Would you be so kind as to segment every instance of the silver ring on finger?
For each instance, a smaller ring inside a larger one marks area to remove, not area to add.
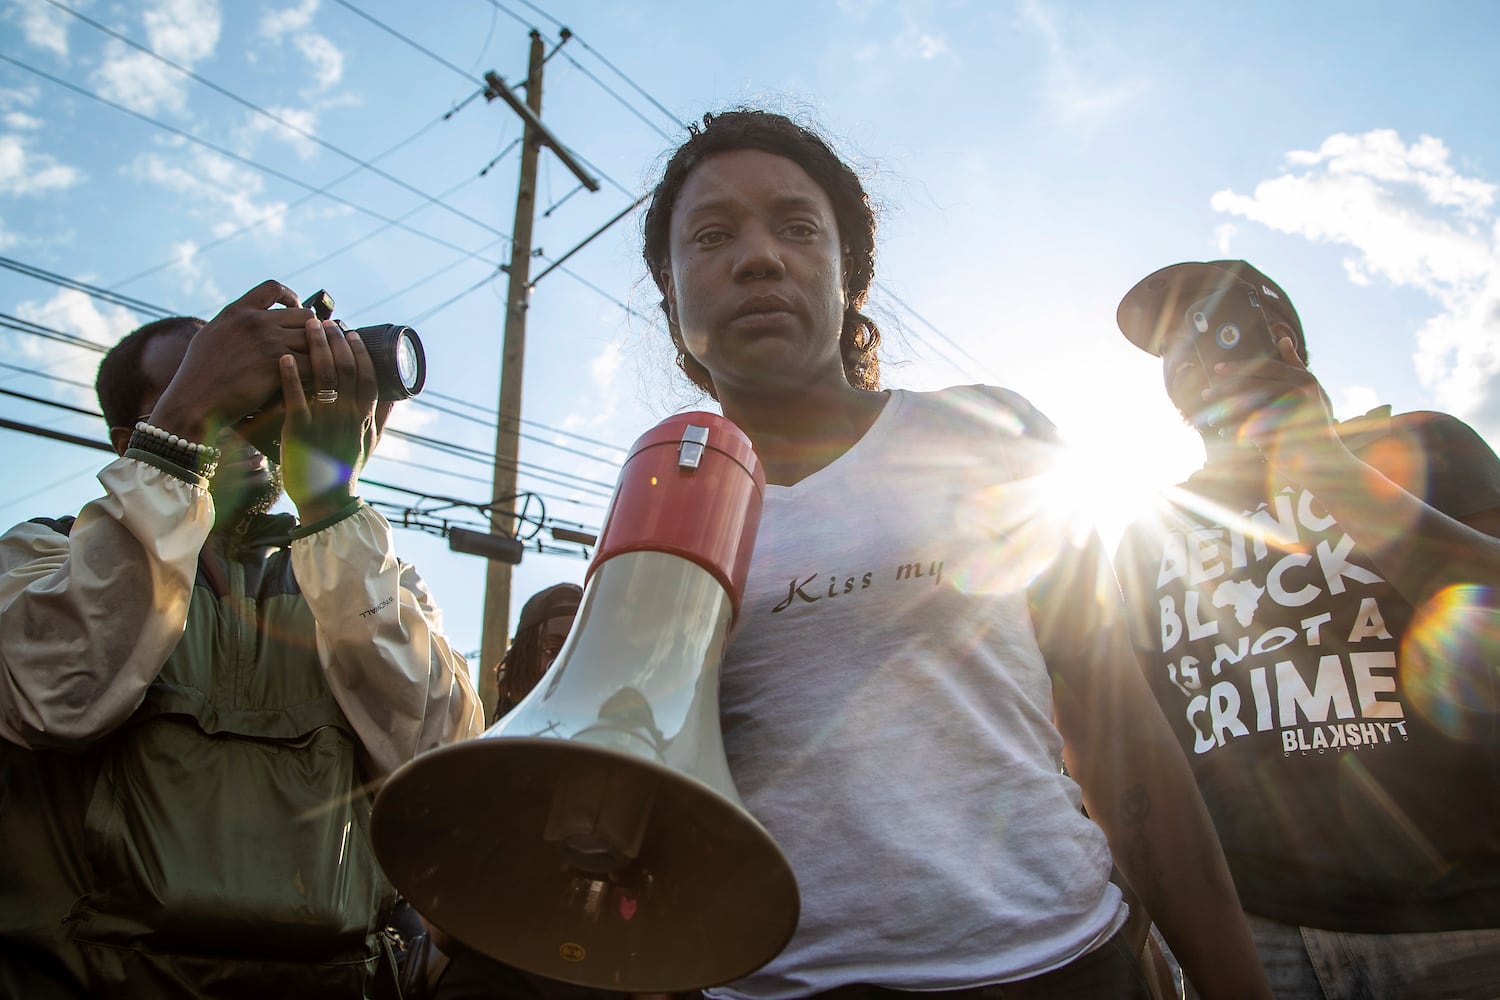
[[[333,403],[337,401],[339,395],[337,389],[318,389],[314,395],[314,400],[319,403]]]

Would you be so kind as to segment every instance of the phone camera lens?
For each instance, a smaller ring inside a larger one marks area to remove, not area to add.
[[[1192,321],[1195,328],[1200,334],[1208,332],[1208,321],[1205,313],[1201,311],[1197,311],[1192,316]]]

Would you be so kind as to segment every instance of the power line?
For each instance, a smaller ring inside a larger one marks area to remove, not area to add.
[[[480,219],[461,211],[399,178],[354,155],[285,118],[259,106],[224,87],[173,61],[123,34],[68,7],[57,0],[46,0],[47,3],[129,46],[227,98],[291,131],[440,208],[495,235],[503,235],[497,229]]]
[[[476,259],[477,254],[441,238],[390,219],[378,212],[326,191],[319,191],[313,185],[178,128],[150,117],[5,54],[0,52],[0,60],[47,80],[57,85],[207,149],[221,156],[238,162],[307,191],[320,193],[331,201],[382,221],[391,222],[399,228],[421,238]]]
[[[460,458],[489,465],[494,463],[494,455],[473,448],[398,429],[388,428],[385,433],[404,440],[408,440]],[[557,485],[586,492],[592,492],[604,498],[611,497],[615,484],[593,480],[578,475],[540,467],[544,473],[529,473]],[[514,466],[517,471],[540,468],[532,463],[517,461]],[[574,481],[570,482],[557,479],[547,479],[546,476],[561,476]],[[604,492],[592,491],[589,487],[600,487]]]
[[[0,313],[0,326],[104,354],[110,347],[41,324]],[[425,394],[488,414],[489,419],[485,420],[444,408],[419,397],[412,400],[416,404],[493,429],[495,422],[493,410],[467,400],[430,390]],[[17,265],[12,268],[40,280],[76,287],[87,294],[105,296],[111,294],[108,289],[70,280],[44,269],[0,257],[0,266]],[[573,433],[538,422],[522,419],[521,423],[555,434],[623,453],[624,447]],[[65,383],[92,390],[92,384],[55,375],[37,369],[0,362],[0,366],[19,373]],[[621,463],[559,446],[528,435],[528,439],[616,466]],[[166,315],[175,315],[163,307],[140,301],[141,306]]]
[[[0,312],[0,327],[45,338],[76,347],[80,347],[100,353],[107,353],[108,347],[78,336],[58,331],[5,314]]]
[[[355,316],[371,312],[380,306],[401,296],[414,289],[446,274],[459,266],[470,262],[465,258],[461,258],[446,265],[418,279],[410,284],[387,295],[380,299],[373,302],[362,304],[360,308],[348,316]],[[494,246],[495,241],[479,249],[484,250]]]
[[[613,485],[574,474],[539,466],[533,463],[517,462],[514,467],[518,473],[526,469],[526,474],[554,485],[605,498],[612,495]],[[487,453],[446,441],[389,427],[385,432],[394,437],[458,457],[491,465],[494,459]],[[105,416],[97,410],[83,409],[63,402],[0,388],[0,394],[22,399],[34,403],[68,411],[102,420]],[[28,333],[45,336],[53,332],[34,324],[18,325],[11,328]],[[601,487],[607,492],[601,493],[591,487]],[[105,350],[100,345],[92,345],[98,350]],[[93,342],[81,341],[86,345]]]
[[[478,282],[455,295],[413,317],[411,321],[413,325],[422,323],[492,282],[502,271],[500,266],[496,265],[492,273],[488,274]]]
[[[520,423],[524,425],[536,427],[549,432],[624,453],[628,450],[625,446],[618,445],[566,431],[523,418]],[[491,408],[432,390],[427,390],[424,394],[456,404],[479,410],[489,415],[491,419],[487,425],[493,427],[496,410]]]
[[[31,424],[0,417],[0,428],[8,429],[84,447],[113,453],[114,450],[108,443]]]
[[[103,418],[101,413],[58,401],[32,395],[8,389],[0,388],[0,394],[51,407],[67,410],[74,413],[97,418]]]
[[[0,367],[22,374],[37,377],[75,386],[92,391],[95,388],[93,384],[53,374],[43,370],[29,368],[0,361]]]
[[[391,228],[402,220],[422,209],[420,205],[396,219],[381,225],[339,248],[293,270],[287,273],[289,277],[301,274],[330,261],[350,251]],[[490,241],[471,253],[462,255],[459,262],[477,259],[490,264],[479,255],[503,242],[508,243],[512,240],[508,234]],[[471,177],[452,188],[450,191],[471,183],[478,178]]]
[[[614,90],[570,56],[563,52],[564,58],[580,72],[595,83],[640,120],[664,139],[670,141],[672,136],[649,119]]]
[[[173,314],[160,306],[107,289],[58,274],[8,257],[0,256],[0,267],[70,289],[84,292],[92,296],[142,314],[162,319]]]
[[[0,417],[0,429],[6,429],[91,449],[115,454],[113,446],[105,442],[28,423]],[[482,512],[494,504],[483,504],[443,497],[435,498],[430,494],[361,476],[358,482],[371,486],[429,499],[450,500],[453,505],[467,507]],[[556,522],[552,519],[543,517],[531,519],[540,531],[552,523],[565,527],[574,526],[589,528],[574,522]],[[555,554],[579,554],[573,549],[543,548],[539,545],[538,550]],[[399,525],[407,527],[417,527],[413,525]]]
[[[515,20],[532,31],[538,30],[534,24],[526,20],[516,13],[495,0],[488,0],[491,6]]]
[[[571,454],[618,468],[620,462],[549,441],[535,435],[520,433],[519,437]],[[493,430],[496,422],[451,410],[414,397],[413,401],[426,407],[459,419],[469,421]]]
[[[193,257],[231,241],[274,220],[282,217],[361,172],[361,168],[356,167],[315,190],[308,192],[292,203],[279,207],[225,235],[193,249]],[[423,126],[411,135],[396,143],[371,159],[376,162],[405,147],[439,124],[451,118],[456,108],[449,111]],[[179,256],[113,283],[117,286],[126,285],[167,268],[183,258]],[[482,89],[470,95],[464,103],[482,94]],[[445,197],[455,191],[461,184],[439,195]],[[403,220],[419,210],[421,206],[401,216]],[[336,256],[341,250],[320,259],[319,263]],[[389,226],[383,226],[375,231],[384,231]]]
[[[340,5],[359,17],[465,79],[484,87],[484,81],[432,51],[371,15],[355,6],[347,0],[334,0]]]
[[[628,84],[634,90],[649,102],[678,127],[685,127],[685,123],[653,97],[631,78],[591,46],[580,36],[570,29],[554,16],[527,0],[518,0],[522,5],[550,21],[562,31],[566,32],[587,51]]]
[[[527,475],[550,484],[608,498],[612,495],[612,486],[554,470],[546,470],[542,472],[526,471]],[[388,427],[386,433],[397,438],[429,446],[456,456],[489,463],[491,456],[461,446]],[[0,427],[6,427],[78,445],[114,451],[111,446],[80,436],[0,418]],[[0,389],[0,394],[19,398],[40,405],[63,410],[101,420],[105,419],[101,412],[10,390]],[[601,494],[589,489],[587,485],[605,485],[611,492]],[[538,468],[530,463],[517,462],[517,472]],[[559,479],[554,476],[567,476],[577,481],[572,483]]]
[[[877,280],[874,284],[882,294],[890,299],[918,320],[975,366],[980,371],[984,371],[987,366],[946,334],[933,323],[898,296],[883,282]],[[964,369],[945,357],[949,364],[962,373]]]

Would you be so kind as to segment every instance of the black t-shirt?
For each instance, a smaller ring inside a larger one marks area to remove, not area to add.
[[[1424,931],[1500,925],[1500,683],[1494,662],[1474,653],[1479,629],[1500,640],[1500,613],[1477,604],[1485,588],[1447,595],[1419,614],[1389,585],[1345,527],[1334,521],[1310,492],[1294,484],[1269,481],[1265,463],[1248,462],[1236,468],[1208,467],[1180,486],[1159,514],[1129,528],[1116,561],[1144,671],[1193,768],[1247,911],[1289,923],[1362,932]],[[1363,460],[1436,509],[1458,519],[1500,507],[1500,460],[1469,426],[1442,413],[1365,418],[1340,427],[1345,441]]]

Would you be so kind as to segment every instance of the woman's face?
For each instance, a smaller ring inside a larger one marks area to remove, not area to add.
[[[668,307],[689,353],[709,371],[720,398],[739,389],[761,390],[845,381],[839,343],[846,303],[845,258],[833,207],[825,191],[797,164],[786,158],[758,150],[747,149],[715,154],[696,166],[683,186],[669,221],[670,263],[664,282]]]

